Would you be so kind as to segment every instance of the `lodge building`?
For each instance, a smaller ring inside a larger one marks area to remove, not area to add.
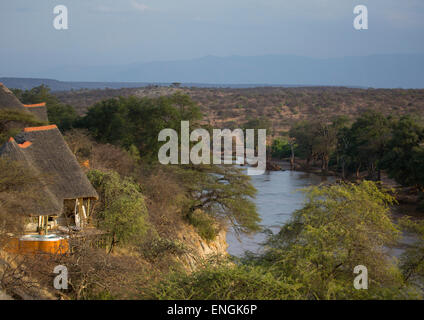
[[[91,210],[93,201],[98,199],[98,194],[91,184],[74,155],[66,143],[58,127],[54,124],[34,127],[27,127],[10,139],[0,147],[0,157],[23,164],[26,169],[39,180],[39,187],[34,196],[20,206],[15,206],[16,214],[26,215],[25,235],[21,235],[18,245],[27,245],[28,241],[33,242],[36,247],[40,249],[49,239],[53,239],[59,243],[64,240],[67,234],[82,232],[89,224]],[[23,105],[4,84],[0,84],[0,110],[5,109],[16,110],[31,114],[42,122],[46,122],[47,114],[45,102],[33,105]]]

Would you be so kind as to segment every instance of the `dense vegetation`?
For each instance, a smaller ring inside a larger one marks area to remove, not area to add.
[[[324,187],[312,187],[306,190],[307,200],[303,208],[294,213],[291,221],[284,225],[279,233],[269,237],[264,253],[259,255],[250,255],[235,264],[222,263],[214,266],[209,264],[206,268],[192,274],[177,273],[173,274],[151,291],[151,297],[163,299],[397,299],[419,298],[420,292],[415,281],[422,276],[422,268],[423,246],[420,242],[415,249],[406,251],[400,265],[392,258],[388,257],[387,248],[394,244],[401,234],[399,228],[391,221],[389,206],[395,201],[389,194],[379,189],[374,182],[366,181],[357,185],[346,184]],[[358,265],[367,266],[370,281],[368,290],[358,290],[353,287],[354,269]],[[417,225],[408,221],[412,227],[423,228]]]
[[[304,167],[310,166],[312,161],[319,164],[323,172],[329,171],[329,165],[332,170],[340,172],[342,178],[348,178],[352,176],[359,178],[364,171],[366,178],[375,181],[381,180],[381,173],[383,169],[401,185],[415,187],[421,190],[424,186],[424,163],[423,159],[424,149],[424,125],[422,119],[409,115],[405,115],[400,117],[386,116],[378,112],[368,110],[353,121],[349,121],[346,117],[337,117],[330,120],[303,120],[293,125],[289,132],[289,137],[274,140],[271,151],[274,157],[288,157],[291,150],[291,143],[295,143],[294,152],[297,157],[305,160]]]
[[[170,88],[168,96],[147,97],[148,89],[139,97],[129,96],[133,89],[128,89],[128,96],[98,101],[77,116],[73,108],[62,103],[43,86],[29,91],[15,91],[25,103],[47,101],[50,122],[59,123],[69,146],[80,162],[89,164],[88,176],[100,195],[94,211],[93,224],[106,233],[106,242],[97,247],[83,243],[74,254],[50,263],[70,266],[71,288],[68,296],[78,299],[108,298],[208,299],[402,299],[423,297],[420,288],[424,274],[424,255],[423,224],[406,218],[395,224],[391,215],[391,207],[396,204],[392,190],[386,190],[378,182],[382,169],[403,185],[420,189],[424,187],[423,149],[424,129],[419,117],[405,114],[405,110],[396,106],[407,104],[414,113],[422,102],[423,90],[370,90],[339,88],[184,89]],[[192,253],[179,235],[192,229],[206,241],[213,240],[224,225],[230,224],[241,232],[259,231],[259,217],[253,201],[256,191],[241,170],[233,166],[195,165],[162,166],[157,164],[158,134],[163,128],[172,128],[180,133],[180,120],[189,120],[192,128],[206,128],[221,123],[244,128],[266,128],[277,137],[270,145],[273,157],[285,158],[295,155],[303,166],[318,164],[323,172],[338,171],[345,178],[367,178],[363,181],[348,182],[306,189],[306,203],[277,234],[269,236],[260,255],[247,254],[242,260],[216,256],[193,272],[182,267],[181,262]],[[389,257],[387,250],[398,241],[403,230],[412,230],[420,236],[419,241],[406,251],[398,262]],[[358,265],[366,265],[370,281],[368,290],[357,290],[353,287],[354,269]],[[13,170],[1,170],[0,185],[9,191],[22,190],[20,180],[8,185],[21,169],[17,167]],[[236,102],[237,115],[230,119],[218,106],[228,106]],[[78,99],[85,92],[72,92],[58,97]],[[395,117],[382,112],[382,106],[399,111]],[[358,117],[342,116],[351,108],[361,113]],[[47,260],[40,260],[37,267],[28,269],[36,273]],[[102,98],[122,91],[104,90]],[[334,110],[331,117],[319,110]],[[265,107],[255,111],[258,102]],[[372,105],[375,110],[365,112]]]

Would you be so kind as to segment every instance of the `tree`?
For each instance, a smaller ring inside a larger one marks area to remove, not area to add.
[[[386,248],[394,244],[399,236],[399,229],[391,220],[389,206],[394,203],[394,199],[388,194],[380,190],[374,182],[365,181],[358,185],[347,183],[333,186],[313,187],[306,189],[307,202],[303,208],[295,212],[290,222],[285,225],[277,235],[271,236],[267,244],[269,248],[261,258],[261,262],[274,268],[283,275],[292,277],[303,286],[303,291],[306,298],[327,299],[340,299],[360,297],[362,293],[352,287],[354,266],[365,265],[372,276],[372,283],[366,295],[374,296],[383,295],[387,288],[391,288],[393,296],[402,296],[405,292],[398,288],[403,285],[399,270],[396,266],[388,257]]]
[[[348,160],[351,170],[355,171],[358,178],[360,169],[363,168],[368,170],[368,178],[374,180],[380,180],[381,176],[382,162],[391,134],[390,119],[385,117],[380,113],[373,111],[367,111],[354,122],[349,130],[344,130],[342,135],[338,136],[339,140],[338,144],[341,155],[345,161]]]
[[[405,186],[414,186],[420,188],[424,188],[424,148],[423,144],[424,140],[424,126],[410,116],[404,116],[394,123],[391,138],[388,144],[387,150],[388,150],[384,158],[384,164],[387,169],[389,176],[394,179],[399,183]]]
[[[134,243],[141,239],[147,230],[147,209],[139,186],[130,178],[122,178],[114,171],[104,172],[97,170],[91,170],[88,174],[89,179],[100,195],[100,207],[98,207],[95,215],[97,224],[100,229],[107,231],[111,239],[110,250],[111,252],[117,243]]]
[[[337,143],[337,133],[339,128],[345,123],[338,119],[334,119],[333,121],[328,121],[324,119],[311,121],[303,121],[299,122],[292,127],[289,134],[296,142],[298,146],[297,150],[300,155],[306,158],[308,167],[310,162],[313,159],[321,161],[321,168],[323,172],[328,171],[328,166],[331,156],[336,149]]]
[[[290,157],[292,153],[290,140],[285,137],[281,137],[279,138],[274,139],[271,145],[271,156],[279,159]]]
[[[47,110],[49,122],[57,125],[61,131],[66,131],[72,129],[74,125],[78,118],[78,115],[73,107],[69,105],[57,104],[47,106]]]
[[[291,128],[289,132],[289,136],[295,140],[298,147],[296,149],[298,155],[306,159],[306,164],[308,167],[313,157],[314,133],[311,129],[311,123],[307,120],[298,122],[293,126]]]
[[[421,297],[418,290],[406,278],[395,262],[388,257],[387,248],[396,242],[401,231],[392,221],[390,215],[390,206],[395,200],[387,193],[379,189],[375,182],[365,181],[358,185],[348,183],[330,186],[313,187],[306,189],[307,200],[303,208],[296,211],[290,221],[282,227],[278,234],[270,236],[261,254],[250,254],[241,259],[238,264],[231,264],[218,260],[189,275],[178,273],[174,274],[154,288],[151,297],[165,299],[185,299],[189,298],[202,299],[374,299],[408,299]],[[354,268],[359,265],[365,265],[370,276],[368,290],[358,290],[354,288],[353,281],[355,277]],[[409,265],[418,273],[423,273],[423,251]]]
[[[135,97],[112,99],[106,100],[98,103],[89,109],[86,116],[79,121],[78,126],[84,128],[88,129],[95,139],[103,143],[107,143],[118,144],[128,149],[133,145],[137,147],[143,160],[156,161],[160,145],[157,140],[160,130],[168,128],[173,129],[180,133],[181,123],[182,120],[190,121],[190,126],[195,126],[197,121],[201,118],[200,108],[186,95],[178,93],[171,96],[165,96],[154,99],[148,98],[144,98],[140,99]]]
[[[247,232],[258,231],[260,218],[257,212],[255,204],[252,200],[256,194],[256,190],[252,185],[250,181],[250,177],[244,174],[241,169],[233,166],[202,165],[194,166],[188,165],[176,168],[176,174],[185,190],[188,200],[185,205],[185,211],[189,217],[198,209],[224,222],[228,222],[239,232]]]

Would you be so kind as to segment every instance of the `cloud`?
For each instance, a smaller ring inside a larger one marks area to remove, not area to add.
[[[147,11],[146,10],[150,8],[146,5],[141,3],[139,3],[135,0],[131,0],[131,6],[135,9],[141,12]]]

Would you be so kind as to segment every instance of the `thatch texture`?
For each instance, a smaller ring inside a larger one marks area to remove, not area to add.
[[[59,215],[63,209],[63,201],[59,201],[55,195],[50,190],[48,185],[49,179],[42,179],[43,175],[34,167],[31,160],[26,153],[25,150],[30,145],[27,143],[19,145],[12,137],[10,140],[0,147],[0,156],[18,163],[25,169],[25,173],[33,177],[39,178],[39,183],[31,188],[31,195],[25,196],[25,198],[18,201],[11,201],[14,203],[13,210],[16,213],[20,213],[28,216],[49,215]],[[5,197],[11,197],[14,195],[6,194]],[[9,207],[6,211],[12,211]],[[8,199],[2,199],[6,201]]]
[[[15,95],[5,86],[1,83],[0,84],[0,109],[12,109],[25,110],[23,105]]]
[[[14,160],[25,161],[31,169],[44,176],[41,184],[47,188],[46,200],[56,211],[56,205],[47,198],[50,192],[60,205],[60,211],[62,211],[63,203],[64,199],[91,198],[98,199],[97,193],[89,181],[78,163],[76,158],[67,145],[61,133],[55,125],[27,128],[15,137],[15,141],[11,140],[0,148],[0,157],[8,157]],[[47,214],[38,209],[37,215],[44,215]]]
[[[48,118],[46,104],[44,103],[38,103],[40,104],[23,105],[25,109],[29,112],[34,115],[34,117],[42,121],[47,122],[48,122]]]
[[[47,122],[48,120],[47,111],[45,103],[36,104],[30,105],[26,105],[22,104],[19,100],[7,87],[0,83],[0,109],[7,109],[18,110],[27,113],[33,114],[36,119]]]

